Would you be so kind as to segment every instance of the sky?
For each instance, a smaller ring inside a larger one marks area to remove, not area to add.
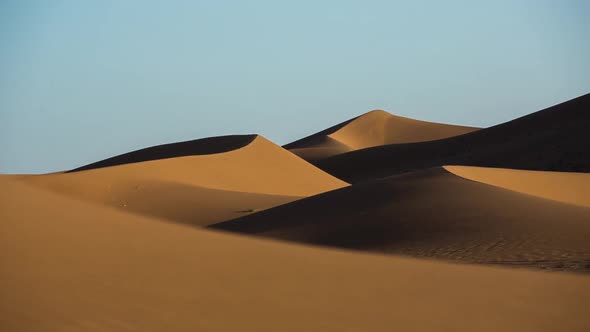
[[[41,173],[68,169],[144,147],[211,136],[258,133],[281,145],[374,109],[423,120],[486,127],[504,122],[590,92],[590,2],[585,0],[473,1],[305,1],[186,1],[106,0],[98,1],[56,0],[52,1],[0,0],[0,173]]]

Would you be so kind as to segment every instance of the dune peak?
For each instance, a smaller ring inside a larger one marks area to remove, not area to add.
[[[260,135],[252,134],[245,135],[232,135],[211,137],[173,143],[158,145],[137,150],[112,157],[93,163],[73,169],[67,172],[74,172],[125,164],[187,156],[196,155],[207,155],[227,152],[242,148],[252,143]]]
[[[392,114],[382,109],[375,109],[349,120],[309,136],[286,145],[284,147],[305,159],[313,162],[337,155],[357,150],[383,145],[421,142],[435,140],[460,135],[480,129],[479,128],[422,121]]]
[[[528,170],[570,172],[589,172],[590,163],[585,142],[589,141],[589,133],[587,129],[590,124],[590,94],[581,96],[498,125],[479,130],[466,130],[465,134],[428,141],[414,142],[414,144],[391,144],[353,151],[345,154],[333,154],[313,160],[313,163],[325,171],[349,182],[363,181],[423,169],[445,165],[479,166]],[[412,123],[405,128],[431,128],[442,127],[425,123]],[[397,120],[392,123],[403,123]]]

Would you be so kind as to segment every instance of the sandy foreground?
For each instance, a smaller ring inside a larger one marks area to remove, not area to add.
[[[449,264],[301,246],[224,234],[164,222],[73,199],[34,187],[14,178],[2,177],[1,210],[2,229],[0,242],[2,293],[0,300],[0,320],[5,331],[78,331],[82,330],[123,331],[232,331],[299,331],[303,330],[340,331],[389,331],[393,328],[411,331],[553,331],[557,330],[586,331],[590,325],[586,310],[590,302],[590,279],[585,276]]]

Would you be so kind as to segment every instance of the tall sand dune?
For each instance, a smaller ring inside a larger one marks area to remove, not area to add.
[[[60,193],[137,213],[164,218],[174,221],[196,225],[205,225],[226,220],[319,193],[343,187],[348,185],[260,136],[251,135],[222,137],[166,145],[140,150],[83,167],[81,171],[18,177],[24,181]]]
[[[219,229],[305,243],[397,254],[453,260],[474,263],[515,265],[562,270],[590,271],[590,252],[587,247],[590,236],[590,208],[560,202],[509,190],[459,177],[442,168],[434,168],[358,184],[277,207],[251,215],[212,226]],[[537,188],[535,194],[545,194]]]
[[[314,162],[317,166],[334,175],[349,182],[355,182],[397,174],[409,171],[444,165],[464,165],[567,172],[590,172],[590,145],[590,93],[574,99],[503,124],[461,135],[433,141],[403,144],[383,145],[337,155]]]
[[[389,331],[396,329],[407,331],[586,331],[590,325],[587,309],[590,304],[590,279],[583,276],[461,265],[456,265],[314,248],[223,234],[168,223],[73,199],[46,191],[11,177],[2,176],[0,180],[3,189],[0,193],[0,279],[2,283],[0,302],[0,326],[3,331],[308,331]],[[476,186],[486,186],[448,175]],[[413,194],[406,191],[397,198]]]
[[[391,114],[382,110],[375,110],[284,146],[294,153],[307,160],[317,160],[351,151],[380,145],[429,141],[459,135],[478,130],[478,128],[436,123],[416,120]]]

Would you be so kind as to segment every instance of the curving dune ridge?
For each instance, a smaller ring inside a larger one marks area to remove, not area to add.
[[[286,145],[284,147],[303,158],[309,160],[319,160],[327,157],[352,151],[380,145],[429,141],[459,135],[478,130],[478,128],[421,121],[394,115],[382,110],[374,110],[330,128]]]
[[[444,169],[458,176],[471,180],[507,189],[514,191],[561,202],[583,206],[590,207],[590,173],[556,172],[534,171],[510,169],[477,167],[467,166],[450,166],[444,166]]]
[[[228,152],[242,148],[253,142],[259,135],[230,135],[228,136],[210,137],[188,141],[166,144],[145,148],[109,158],[93,163],[79,167],[68,172],[73,172],[120,165],[147,161],[189,156],[214,154]]]
[[[250,135],[212,138],[188,142],[184,142],[144,149],[83,167],[79,171],[31,176],[20,176],[21,180],[59,193],[129,211],[195,225],[204,225],[233,218],[308,196],[342,187],[348,184],[325,173],[260,136]]]
[[[587,240],[590,236],[590,207],[576,206],[479,183],[459,177],[442,168],[435,168],[358,184],[280,206],[248,216],[210,226],[219,229],[305,243],[397,254],[453,260],[476,263],[528,266],[562,270],[590,271],[590,252]],[[567,183],[563,182],[562,191],[568,191]]]
[[[495,167],[549,171],[574,172],[590,172],[590,158],[588,154],[590,138],[590,93],[579,97],[511,121],[488,128],[461,135],[433,141],[401,144],[390,144],[359,150],[314,161],[316,166],[348,182],[355,182],[384,177],[410,171],[446,165],[457,165]]]

